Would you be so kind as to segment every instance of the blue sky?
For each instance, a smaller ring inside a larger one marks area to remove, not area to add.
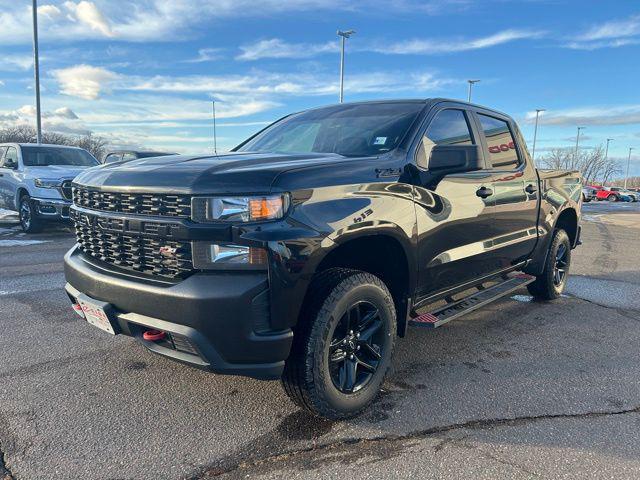
[[[466,99],[467,78],[482,79],[474,88],[474,101],[505,111],[517,118],[529,142],[533,136],[532,110],[543,107],[537,149],[541,156],[547,149],[574,145],[577,125],[585,126],[581,144],[589,149],[613,137],[610,154],[625,161],[629,146],[638,147],[638,155],[632,162],[632,172],[640,175],[640,102],[638,85],[640,70],[640,5],[635,1],[521,0],[365,0],[348,2],[333,0],[210,0],[73,1],[39,0],[43,111],[46,129],[71,132],[91,132],[107,137],[113,145],[142,147],[191,153],[212,151],[211,98],[217,99],[219,147],[229,148],[269,122],[291,111],[337,102],[339,46],[335,30],[351,28],[357,31],[347,45],[346,100],[437,96]],[[33,121],[30,1],[0,0],[0,126]]]

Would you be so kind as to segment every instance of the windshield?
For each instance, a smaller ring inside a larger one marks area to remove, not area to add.
[[[396,148],[424,106],[423,102],[393,102],[334,106],[312,110],[292,115],[272,125],[240,147],[235,151],[279,153],[334,153],[346,156],[371,156],[387,152]]]
[[[58,165],[81,166],[91,167],[100,164],[91,154],[84,150],[80,149],[48,147],[22,146],[22,150],[23,162],[25,166],[49,166]]]

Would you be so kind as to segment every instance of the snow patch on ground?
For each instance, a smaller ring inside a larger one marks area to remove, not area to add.
[[[17,217],[17,212],[12,211],[3,209],[0,208],[0,220],[5,218],[16,217]]]
[[[44,243],[48,243],[50,241],[36,240],[0,240],[0,247],[7,247],[24,246],[40,244]]]
[[[582,220],[592,222],[599,222],[601,221],[600,218],[602,215],[595,215],[583,214],[582,216]]]
[[[526,303],[533,301],[533,297],[529,295],[518,295],[520,294],[511,296],[511,299],[521,302]]]

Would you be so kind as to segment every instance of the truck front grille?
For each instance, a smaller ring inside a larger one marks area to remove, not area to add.
[[[73,201],[75,205],[89,209],[107,212],[123,213],[184,218],[189,218],[191,214],[191,197],[187,195],[161,194],[137,193],[105,192],[76,185],[73,189]]]
[[[95,230],[83,225],[76,223],[76,234],[79,247],[84,253],[98,260],[120,268],[150,275],[171,278],[182,278],[193,272],[191,246],[190,242],[183,242],[153,238],[148,238]]]
[[[72,200],[72,182],[71,180],[67,180],[62,183],[61,188],[61,192],[64,199],[68,200]]]

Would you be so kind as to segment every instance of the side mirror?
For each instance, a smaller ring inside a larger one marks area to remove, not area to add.
[[[437,145],[432,149],[427,169],[431,172],[439,174],[461,173],[475,171],[483,169],[484,165],[480,153],[479,146],[475,145]]]
[[[18,163],[13,159],[5,159],[4,166],[6,168],[10,169],[14,169],[14,170],[18,168]]]

